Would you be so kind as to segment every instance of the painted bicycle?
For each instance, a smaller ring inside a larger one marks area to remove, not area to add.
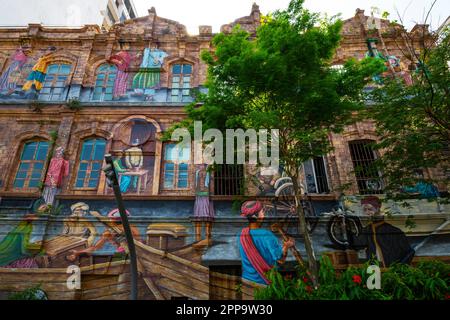
[[[295,193],[291,177],[281,177],[274,182],[273,187],[274,194],[265,194],[266,196],[270,196],[271,200],[265,205],[267,218],[276,220],[282,227],[286,234],[293,236],[302,234],[301,226],[299,222],[299,216],[296,209]],[[311,199],[305,191],[305,187],[301,184],[300,187],[304,196],[300,201],[300,205],[301,205],[305,214],[307,229],[309,233],[313,232],[317,226],[319,219],[313,207]],[[258,186],[261,191],[265,191],[263,186]]]

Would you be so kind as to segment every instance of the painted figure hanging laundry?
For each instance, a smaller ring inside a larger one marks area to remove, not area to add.
[[[213,201],[210,198],[210,188],[211,176],[208,170],[208,166],[205,164],[196,166],[195,179],[196,199],[194,207],[194,216],[193,220],[195,229],[195,241],[197,242],[195,246],[199,247],[210,246],[212,243],[212,226],[215,219],[215,213]],[[202,225],[206,226],[205,227],[206,239],[202,240]]]
[[[163,51],[156,48],[156,45],[151,48],[146,48],[144,51],[143,60],[140,66],[140,70],[135,76],[133,80],[133,88],[137,94],[143,94],[151,96],[155,95],[155,90],[159,87],[160,83],[160,76],[164,60],[168,55],[167,53]]]
[[[125,71],[129,68],[131,63],[132,59],[129,53],[125,51],[122,51],[110,57],[110,63],[116,65],[118,69],[113,91],[113,98],[116,99],[126,96],[127,92],[128,72]]]
[[[18,48],[15,52],[10,58],[11,62],[7,69],[3,73],[0,78],[0,92],[7,91],[7,95],[13,94],[15,90],[20,77],[20,72],[22,68],[26,62],[28,58],[22,48]]]
[[[268,271],[277,266],[285,263],[289,249],[295,246],[295,242],[291,237],[281,245],[278,239],[271,231],[261,228],[263,222],[265,217],[265,210],[261,202],[257,201],[247,201],[242,205],[241,212],[241,216],[247,218],[249,222],[249,227],[243,229],[241,233],[237,238],[242,262],[242,278],[249,281],[264,285],[268,285],[270,283],[266,275]]]
[[[53,205],[55,197],[62,184],[63,179],[69,175],[69,161],[64,159],[64,148],[59,147],[55,150],[55,154],[51,161],[47,173],[45,181],[45,187],[43,193],[43,197],[47,204]]]
[[[32,71],[28,77],[26,82],[23,87],[23,90],[26,91],[32,89],[33,85],[38,92],[42,89],[43,85],[46,75],[47,68],[52,58],[51,55],[56,51],[56,47],[51,47],[46,50],[44,55],[39,59],[32,69]]]

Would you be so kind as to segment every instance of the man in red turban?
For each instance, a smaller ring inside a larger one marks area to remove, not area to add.
[[[382,267],[388,267],[394,263],[404,263],[409,264],[414,257],[415,251],[412,249],[404,232],[384,221],[384,217],[381,211],[382,201],[377,197],[371,196],[360,200],[364,213],[369,216],[371,221],[362,231],[359,237],[356,238],[353,243],[356,248],[366,248],[367,256],[368,260],[374,258],[379,261]]]
[[[249,222],[249,227],[243,229],[238,238],[239,247],[242,260],[242,277],[246,280],[265,285],[269,284],[266,274],[269,270],[285,262],[289,248],[293,247],[295,243],[293,239],[290,239],[281,245],[277,237],[270,231],[260,227],[265,217],[265,209],[261,202],[257,201],[248,201],[243,204],[241,210],[241,216],[246,217]]]

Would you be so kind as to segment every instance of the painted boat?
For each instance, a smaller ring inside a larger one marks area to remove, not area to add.
[[[96,300],[100,299],[113,300],[128,299],[130,292],[129,278],[130,278],[128,261],[117,261],[117,262],[97,264],[80,268],[81,281],[81,285],[80,289],[70,289],[67,282],[71,275],[66,268],[48,268],[26,269],[0,269],[0,290],[3,294],[2,298],[6,299],[10,294],[23,291],[38,286],[45,292],[50,300]],[[146,291],[141,289],[141,298],[145,298]],[[145,290],[145,285],[141,282],[140,287]]]
[[[216,272],[211,272],[208,267],[203,266],[201,262],[203,251],[197,249],[192,245],[170,252],[159,250],[135,240],[138,259],[138,269],[144,281],[154,296],[158,300],[184,299],[201,300],[253,300],[253,294],[258,285],[244,280],[238,276],[229,275]]]

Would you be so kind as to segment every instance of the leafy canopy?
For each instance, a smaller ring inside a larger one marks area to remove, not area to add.
[[[330,131],[339,131],[352,120],[352,113],[364,106],[362,90],[373,74],[381,70],[380,62],[371,59],[347,61],[342,70],[331,69],[331,63],[341,39],[342,21],[334,17],[330,19],[324,18],[303,8],[303,0],[293,0],[287,10],[276,12],[264,21],[257,31],[257,35],[251,35],[238,26],[229,34],[219,34],[213,39],[214,53],[203,52],[202,57],[209,67],[207,84],[208,94],[199,96],[198,101],[203,105],[194,104],[187,108],[189,118],[177,126],[186,126],[195,121],[202,121],[204,130],[215,128],[222,130],[235,128],[272,129],[280,129],[280,161],[296,169],[305,161],[313,157],[327,153],[330,148],[328,136]]]
[[[416,174],[418,169],[440,168],[444,172],[449,169],[450,149],[450,65],[450,36],[448,29],[442,36],[440,43],[430,48],[421,48],[420,54],[417,58],[418,69],[412,74],[413,80],[412,85],[408,85],[398,77],[389,77],[384,80],[383,86],[375,90],[372,96],[375,106],[367,111],[369,116],[376,121],[377,128],[381,141],[376,147],[384,151],[377,164],[381,170],[387,183],[386,189],[387,193],[394,193],[404,186],[412,185],[424,179]],[[448,176],[435,176],[434,181],[429,180],[426,182],[436,182],[448,184]]]

